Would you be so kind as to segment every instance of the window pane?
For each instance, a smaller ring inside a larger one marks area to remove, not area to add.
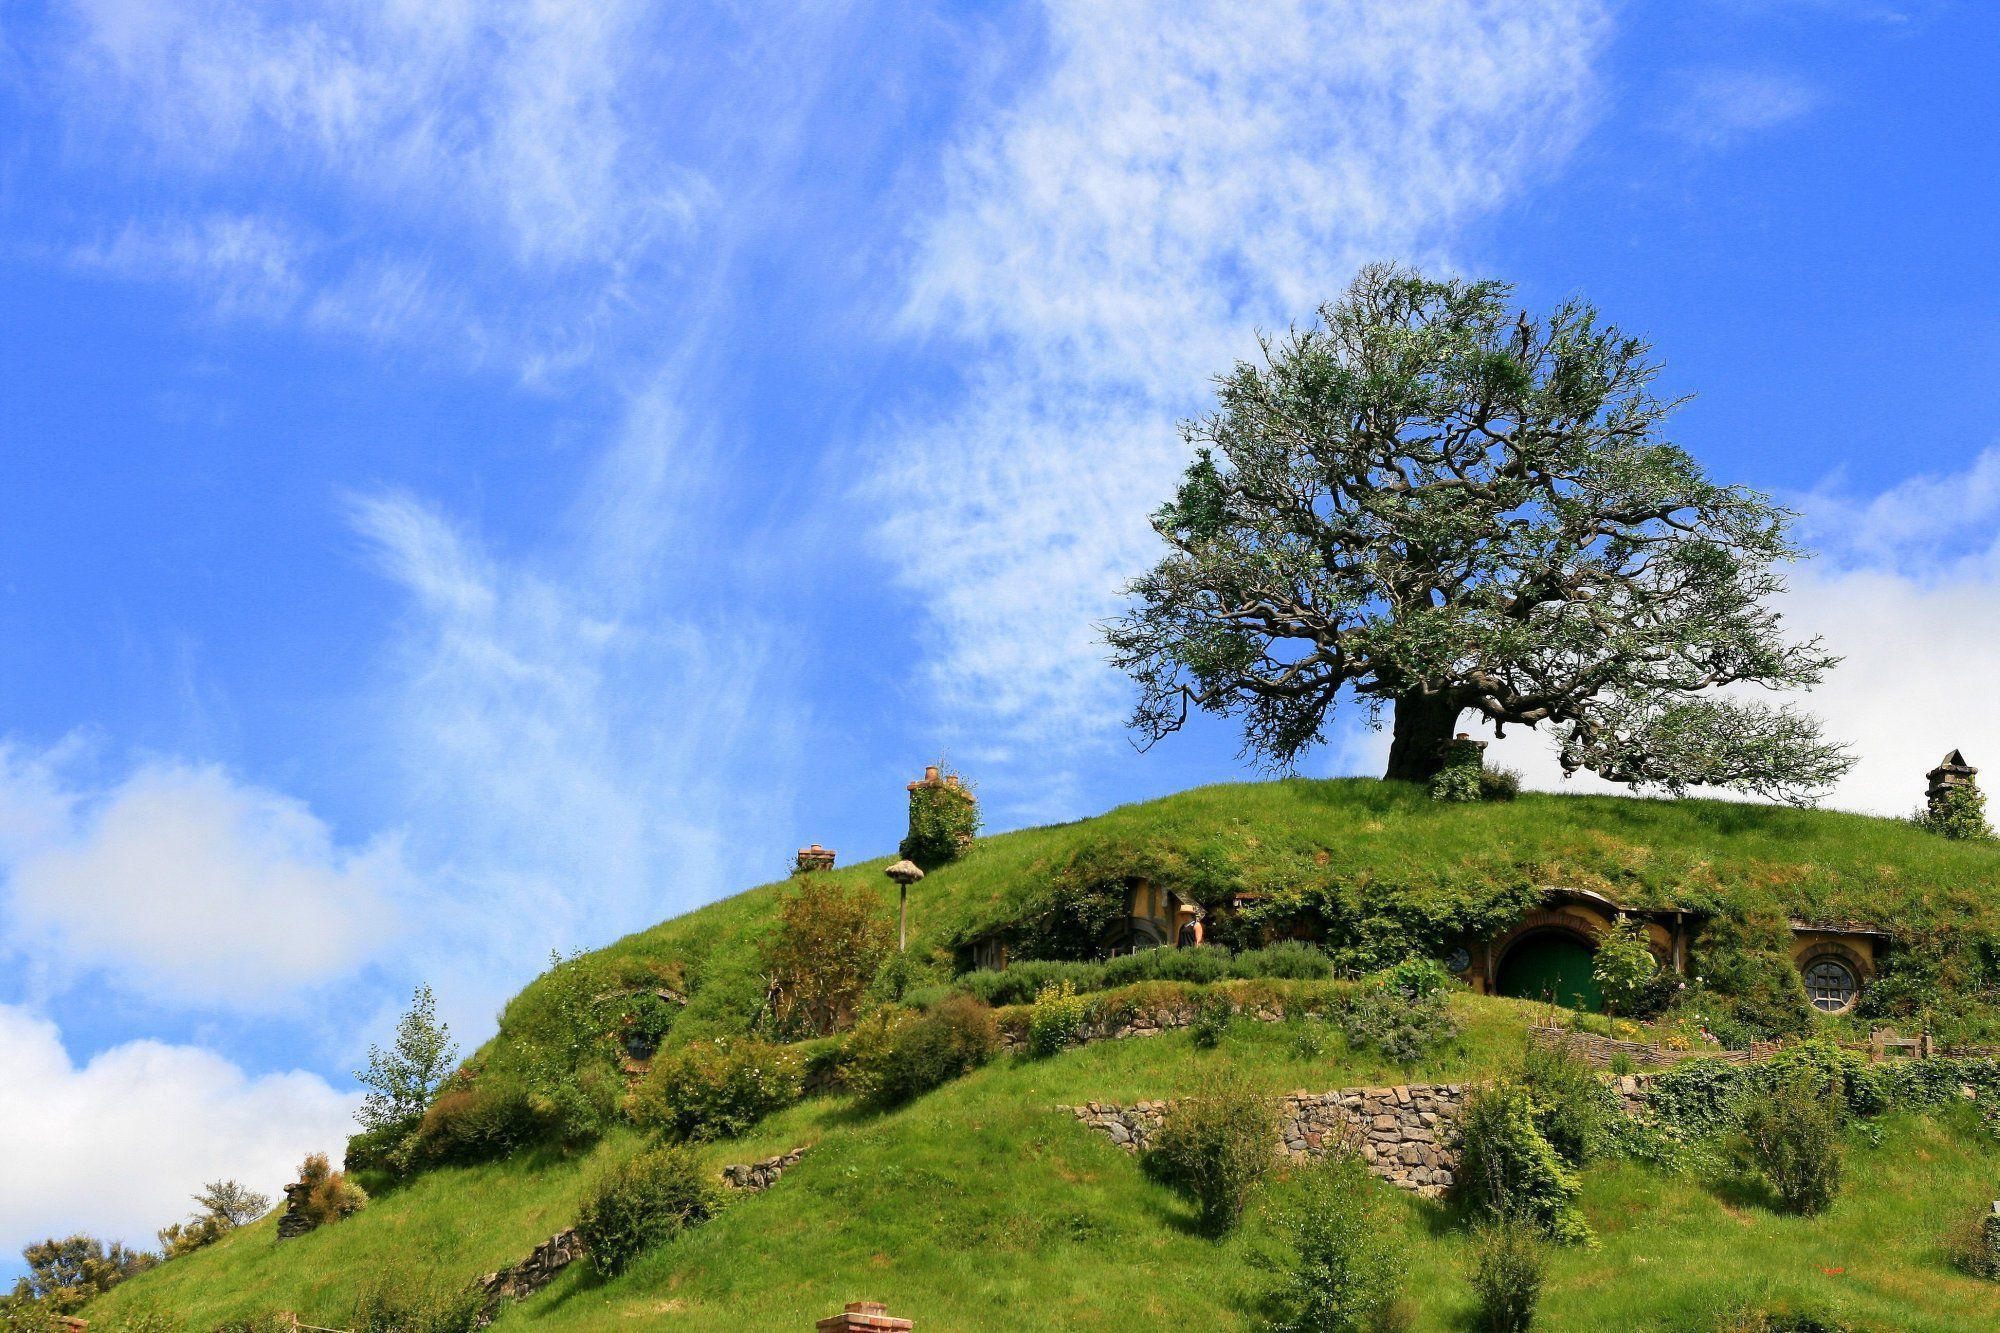
[[[1809,966],[1804,978],[1811,1002],[1819,1010],[1832,1012],[1846,1009],[1859,989],[1853,972],[1842,963],[1829,959],[1823,959]]]

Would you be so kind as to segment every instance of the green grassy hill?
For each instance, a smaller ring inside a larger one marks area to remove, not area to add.
[[[1408,1071],[1340,1040],[1302,1041],[1296,1025],[1237,1021],[1215,1049],[1198,1049],[1187,1033],[1096,1044],[1038,1062],[1009,1055],[894,1112],[869,1111],[843,1095],[813,1097],[702,1153],[717,1166],[814,1145],[771,1191],[734,1200],[718,1217],[606,1282],[577,1264],[545,1292],[504,1312],[497,1327],[576,1329],[675,1327],[803,1328],[852,1299],[882,1300],[926,1329],[1249,1327],[1269,1231],[1260,1213],[1222,1242],[1197,1233],[1188,1203],[1144,1175],[1134,1160],[1055,1109],[1059,1103],[1172,1097],[1224,1066],[1271,1092],[1491,1076],[1518,1056],[1531,1006],[1460,994],[1461,1036]],[[1987,938],[2000,885],[2000,851],[1943,842],[1891,820],[1726,804],[1529,796],[1509,805],[1445,807],[1385,783],[1290,781],[1203,789],[1067,825],[986,838],[966,860],[933,873],[912,895],[913,948],[922,953],[1035,908],[1059,885],[1124,864],[1205,892],[1314,886],[1379,906],[1384,930],[1405,932],[1546,883],[1595,888],[1622,899],[1881,923],[1919,940]],[[1969,1105],[1937,1117],[1891,1116],[1850,1146],[1850,1184],[1830,1213],[1810,1220],[1777,1215],[1739,1186],[1615,1162],[1589,1168],[1583,1204],[1599,1246],[1557,1255],[1544,1310],[1548,1328],[1717,1328],[1731,1307],[1824,1312],[1857,1327],[1940,1330],[2000,1326],[2000,1288],[1957,1274],[1944,1253],[1946,1228],[2000,1191],[1992,1140]],[[536,1151],[477,1166],[438,1168],[380,1193],[357,1217],[277,1246],[271,1218],[117,1288],[87,1312],[98,1331],[159,1310],[193,1331],[288,1308],[310,1322],[344,1329],[358,1292],[388,1274],[457,1284],[512,1262],[571,1220],[587,1181],[640,1140],[620,1129],[578,1156]],[[763,886],[619,941],[584,963],[610,979],[673,976],[690,997],[668,1040],[740,1030],[761,999],[755,955],[782,885]],[[1464,1235],[1444,1206],[1395,1195],[1416,1328],[1463,1328],[1471,1308]],[[535,1033],[545,981],[510,1004],[488,1058]],[[895,901],[877,861],[834,873]]]

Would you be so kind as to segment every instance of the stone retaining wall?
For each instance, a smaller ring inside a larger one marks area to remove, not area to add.
[[[784,1172],[802,1158],[808,1148],[803,1146],[788,1152],[752,1163],[724,1166],[721,1175],[726,1185],[741,1192],[760,1192],[769,1188]]]
[[[1317,1094],[1295,1092],[1281,1099],[1278,1149],[1292,1158],[1305,1159],[1343,1146],[1356,1152],[1376,1175],[1401,1188],[1434,1198],[1450,1187],[1455,1160],[1452,1128],[1469,1085],[1439,1084],[1349,1089]],[[1172,1104],[1159,1100],[1126,1106],[1095,1102],[1068,1108],[1077,1119],[1133,1153],[1150,1146]]]

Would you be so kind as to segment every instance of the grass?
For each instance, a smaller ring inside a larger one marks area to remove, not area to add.
[[[736,1199],[715,1221],[647,1256],[616,1281],[602,1282],[579,1264],[533,1300],[505,1312],[497,1328],[568,1330],[663,1327],[801,1328],[852,1299],[879,1299],[931,1329],[1252,1327],[1267,1237],[1256,1209],[1243,1231],[1217,1243],[1198,1234],[1189,1204],[1145,1176],[1133,1159],[1053,1108],[1060,1103],[1173,1096],[1225,1061],[1266,1092],[1489,1075],[1515,1059],[1531,1009],[1514,1001],[1457,996],[1465,1033],[1455,1046],[1408,1072],[1348,1049],[1329,1031],[1323,1055],[1309,1056],[1291,1025],[1237,1021],[1217,1050],[1198,1051],[1185,1033],[1092,1045],[1043,1062],[1009,1058],[887,1115],[863,1112],[843,1098],[814,1099],[772,1118],[741,1139],[704,1148],[713,1163],[750,1160],[810,1141],[814,1149],[768,1193]],[[1741,1185],[1668,1177],[1624,1163],[1589,1170],[1583,1203],[1601,1245],[1555,1256],[1545,1309],[1549,1329],[1710,1328],[1732,1304],[1829,1312],[1866,1327],[1945,1330],[2000,1322],[2000,1290],[1951,1271],[1942,1245],[1946,1226],[1994,1193],[1990,1152],[1969,1108],[1937,1121],[1902,1116],[1884,1123],[1883,1147],[1851,1146],[1850,1187],[1827,1215],[1805,1220],[1778,1216]],[[338,1328],[360,1288],[386,1270],[467,1279],[511,1261],[568,1221],[588,1176],[638,1141],[621,1134],[578,1161],[538,1159],[435,1173],[378,1199],[354,1219],[277,1247],[268,1221],[119,1288],[90,1311],[94,1330],[117,1330],[121,1317],[139,1309],[173,1309],[191,1330],[280,1308]],[[1445,1208],[1395,1195],[1415,1328],[1462,1328],[1470,1310],[1466,1239]]]
[[[1142,1174],[1132,1159],[1053,1109],[1058,1103],[1172,1097],[1212,1064],[1226,1061],[1267,1092],[1486,1076],[1514,1059],[1531,1006],[1461,994],[1462,1040],[1412,1072],[1388,1067],[1329,1033],[1316,1056],[1290,1026],[1237,1022],[1216,1051],[1198,1051],[1186,1033],[1093,1045],[1040,1063],[1009,1058],[887,1115],[863,1112],[844,1099],[813,1099],[704,1154],[717,1167],[813,1142],[814,1150],[769,1193],[737,1199],[718,1218],[605,1283],[576,1266],[536,1299],[503,1313],[500,1329],[706,1326],[797,1329],[855,1299],[882,1299],[929,1330],[1058,1327],[1092,1330],[1251,1326],[1266,1238],[1256,1210],[1242,1232],[1218,1243],[1197,1235],[1187,1204]],[[2000,848],[1942,841],[1895,820],[1712,802],[1528,796],[1508,805],[1442,806],[1396,783],[1290,781],[1202,788],[1081,822],[984,838],[970,857],[932,873],[911,895],[912,949],[925,953],[1020,911],[1073,856],[1146,857],[1246,890],[1318,883],[1420,903],[1549,883],[1595,889],[1622,900],[1895,924],[1899,931],[2000,938]],[[1556,1256],[1546,1303],[1547,1328],[1710,1328],[1733,1304],[1832,1313],[1862,1327],[1940,1329],[2000,1324],[2000,1291],[1954,1274],[1943,1257],[1943,1230],[1996,1193],[1987,1142],[1967,1114],[1889,1123],[1882,1148],[1854,1146],[1849,1190],[1827,1215],[1807,1221],[1777,1216],[1746,1191],[1614,1164],[1587,1172],[1584,1205],[1601,1247]],[[382,1195],[357,1217],[278,1247],[270,1219],[120,1287],[89,1311],[97,1333],[146,1308],[172,1311],[191,1330],[283,1309],[339,1329],[361,1291],[388,1274],[461,1282],[514,1261],[570,1220],[591,1177],[638,1142],[620,1132],[575,1160],[534,1155],[474,1168],[438,1170]],[[621,940],[591,956],[589,967],[681,976],[692,994],[673,1037],[740,1031],[761,997],[757,951],[783,884],[761,886]],[[1415,1328],[1466,1327],[1465,1235],[1440,1207],[1397,1196]],[[509,1004],[496,1044],[535,1021],[548,989],[538,982]],[[831,873],[895,901],[879,859]]]

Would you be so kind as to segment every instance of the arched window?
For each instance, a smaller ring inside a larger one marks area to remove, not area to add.
[[[1851,1007],[1858,993],[1859,985],[1855,972],[1844,962],[1834,957],[1821,957],[1810,963],[1804,973],[1804,981],[1811,1002],[1815,1008],[1823,1012],[1835,1013],[1842,1012]]]

